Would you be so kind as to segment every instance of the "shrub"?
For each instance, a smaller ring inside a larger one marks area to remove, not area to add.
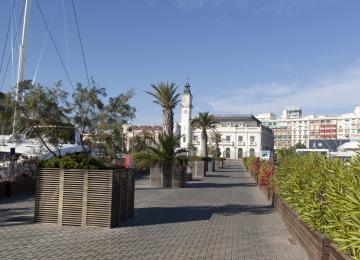
[[[67,155],[63,157],[54,157],[50,159],[41,161],[39,162],[38,167],[45,168],[53,168],[76,169],[104,169],[108,168],[102,161],[96,158],[95,158],[88,154],[70,154],[72,155]]]

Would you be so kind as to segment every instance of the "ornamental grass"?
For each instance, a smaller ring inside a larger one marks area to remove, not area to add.
[[[318,231],[333,241],[339,246],[339,250],[349,254],[355,259],[360,259],[360,157],[355,158],[349,164],[345,164],[340,160],[329,158],[322,155],[310,153],[302,156],[296,155],[288,155],[283,157],[280,164],[277,167],[274,179],[278,196],[285,200],[289,207],[299,214],[299,218],[303,221],[311,228]]]

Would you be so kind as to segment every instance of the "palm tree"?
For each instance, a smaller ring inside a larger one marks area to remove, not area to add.
[[[210,141],[215,144],[216,158],[220,157],[220,153],[219,144],[220,143],[222,138],[221,134],[217,131],[213,131],[210,136]]]
[[[216,125],[215,127],[216,122],[215,117],[207,112],[205,112],[201,113],[200,111],[199,115],[192,120],[192,127],[201,129],[201,155],[205,157],[208,157],[208,147],[207,143],[208,139],[207,130],[210,129],[215,129]]]
[[[182,150],[176,150],[180,143],[180,136],[171,134],[169,136],[165,133],[160,133],[157,140],[153,137],[149,138],[151,144],[149,145],[143,150],[135,154],[135,160],[140,168],[144,168],[153,166],[157,165],[163,167],[171,166],[175,163],[177,155],[183,152]]]
[[[173,133],[173,116],[174,118],[173,110],[180,101],[180,94],[176,93],[177,87],[175,83],[161,82],[156,85],[154,84],[151,85],[153,91],[145,91],[156,99],[153,102],[159,105],[163,108],[163,128],[165,134],[169,135]]]

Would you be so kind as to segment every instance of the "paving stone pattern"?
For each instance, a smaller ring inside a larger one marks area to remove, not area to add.
[[[307,259],[306,253],[300,245],[291,237],[279,215],[268,204],[250,176],[237,161],[227,162],[227,168],[219,172],[211,173],[203,180],[189,183],[188,188],[178,189],[149,189],[147,183],[147,179],[143,177],[136,181],[135,217],[125,222],[122,226],[113,229],[88,227],[84,228],[74,227],[62,227],[44,224],[32,224],[34,198],[19,197],[14,199],[0,200],[0,259],[153,259],[287,259]]]

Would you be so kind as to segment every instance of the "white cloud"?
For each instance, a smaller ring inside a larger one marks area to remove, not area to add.
[[[334,114],[354,106],[360,103],[360,66],[348,67],[337,75],[329,75],[321,79],[305,84],[282,84],[275,82],[271,82],[267,84],[255,85],[249,88],[235,89],[230,90],[221,98],[214,99],[210,97],[206,102],[214,113],[251,113],[256,114],[262,112],[274,112],[278,114],[286,107],[296,105],[300,106],[309,113],[315,113],[325,111],[330,111]]]

